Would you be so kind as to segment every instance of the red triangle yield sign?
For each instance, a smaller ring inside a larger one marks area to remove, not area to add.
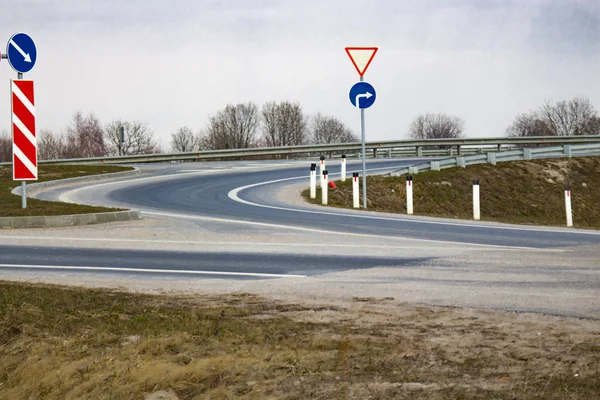
[[[346,47],[345,50],[352,62],[357,71],[361,77],[365,74],[378,49],[377,47]]]

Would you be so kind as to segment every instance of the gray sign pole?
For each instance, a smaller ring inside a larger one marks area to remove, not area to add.
[[[365,110],[361,108],[360,110],[361,114],[361,127],[362,149],[362,174],[363,178],[362,182],[363,192],[363,208],[367,209],[367,199],[366,168],[366,158],[365,141],[366,143],[365,136]],[[361,83],[365,79],[361,75],[360,79]]]
[[[27,204],[26,185],[26,181],[21,181],[22,193],[22,208],[25,209],[27,208]],[[18,79],[23,79],[23,74],[19,72],[18,75]],[[14,142],[14,137],[13,139],[13,144]],[[14,164],[13,167],[14,169]]]

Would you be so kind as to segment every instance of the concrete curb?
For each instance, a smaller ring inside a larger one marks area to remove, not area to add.
[[[52,189],[77,184],[102,181],[123,178],[136,176],[141,174],[141,170],[133,166],[134,170],[113,173],[94,175],[57,180],[37,183],[27,184],[27,197],[33,197],[37,194],[48,189]],[[17,186],[10,192],[15,195],[21,195],[21,187]]]
[[[140,212],[136,210],[100,213],[67,215],[49,216],[13,217],[4,217],[0,218],[0,229],[45,228],[63,227],[74,226],[79,226],[104,223],[122,221],[129,221],[141,219]]]

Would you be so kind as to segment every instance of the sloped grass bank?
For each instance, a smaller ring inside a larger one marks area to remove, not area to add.
[[[565,183],[571,185],[574,227],[600,229],[600,157],[584,157],[582,158],[536,160],[499,163],[495,166],[485,164],[420,173],[413,176],[414,188],[414,214],[419,215],[472,220],[472,180],[480,179],[481,203],[481,220],[523,224],[562,226],[566,225],[564,194]],[[406,177],[371,176],[367,178],[368,210],[395,213],[406,213]],[[329,189],[328,202],[330,206],[352,208],[352,180],[347,178],[346,182],[336,181],[337,189]],[[317,200],[309,200],[309,189],[303,192],[304,198],[321,205],[320,190],[317,190]],[[362,205],[362,184],[360,187]]]

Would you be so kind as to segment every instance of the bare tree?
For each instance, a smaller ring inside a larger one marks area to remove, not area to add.
[[[272,102],[264,104],[262,112],[262,127],[263,139],[266,145],[270,147],[302,145],[308,141],[307,120],[299,104],[296,103],[284,102],[279,103]]]
[[[531,112],[518,115],[510,126],[506,130],[507,136],[512,137],[548,136],[553,136],[554,132],[550,128],[546,121],[542,118],[538,112]]]
[[[567,101],[561,101],[554,103],[548,101],[541,107],[539,112],[541,117],[548,125],[551,131],[557,136],[564,136],[593,134],[597,126],[594,126],[598,117],[598,113],[588,98],[577,97]]]
[[[532,136],[562,136],[600,134],[600,116],[589,100],[590,99],[577,97],[568,101],[561,101],[554,103],[547,101],[537,110],[518,115],[510,126],[506,129],[506,134],[513,137]]]
[[[112,155],[137,155],[154,153],[158,151],[158,146],[154,137],[154,133],[148,128],[146,123],[135,121],[132,122],[120,120],[115,120],[106,125],[105,132],[106,140],[108,144],[107,154]],[[121,143],[121,128],[123,128],[124,137],[123,143]]]
[[[61,135],[57,134],[53,134],[50,130],[41,130],[37,137],[38,153],[38,158],[41,160],[49,160],[58,159],[62,158],[65,152],[65,138]]]
[[[200,149],[200,139],[198,135],[195,135],[189,127],[181,127],[176,132],[171,135],[171,147],[173,151],[178,152],[187,152],[196,151]]]
[[[210,117],[209,123],[201,138],[201,147],[205,149],[234,149],[255,147],[257,143],[258,115],[258,107],[252,103],[242,103],[234,105],[228,105],[214,116]]]
[[[73,118],[72,125],[68,128],[64,155],[68,158],[81,157],[89,157],[102,156],[106,154],[106,148],[104,140],[104,132],[98,119],[91,113],[85,118],[81,112],[77,112]]]
[[[412,139],[429,139],[452,138],[459,138],[463,136],[464,126],[464,121],[456,116],[451,116],[440,113],[435,114],[431,113],[417,116],[412,122],[409,128],[409,134]]]
[[[7,162],[12,161],[12,139],[10,134],[4,131],[0,135],[0,162]]]
[[[312,143],[319,144],[341,143],[356,142],[361,140],[347,127],[339,120],[337,118],[323,115],[319,113],[312,119],[312,135],[311,139]]]

